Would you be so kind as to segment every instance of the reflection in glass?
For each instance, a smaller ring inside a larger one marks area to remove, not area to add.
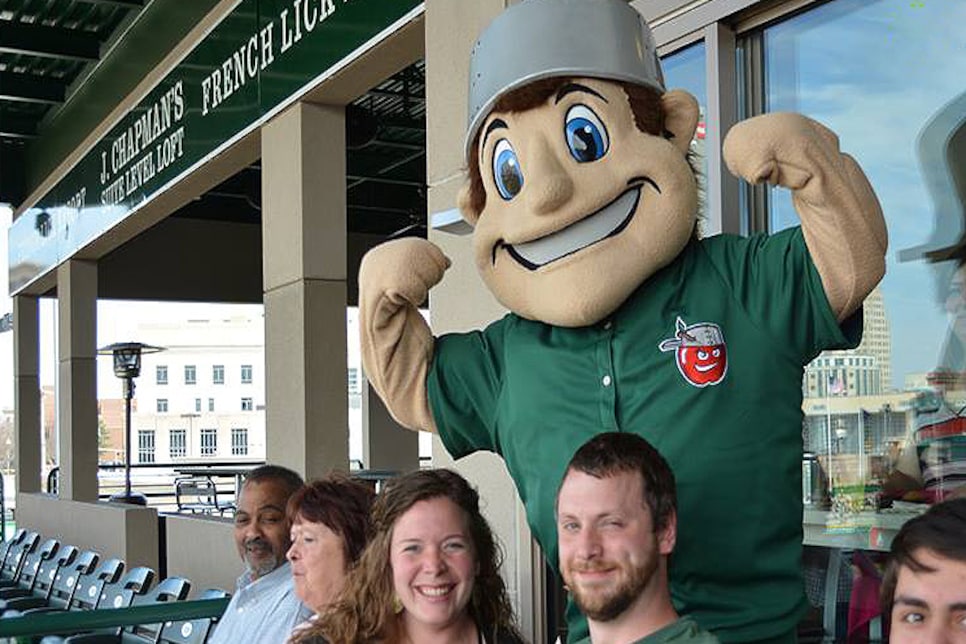
[[[806,452],[816,455],[827,473],[834,510],[853,511],[878,507],[882,485],[900,512],[909,501],[931,501],[951,494],[966,477],[966,424],[958,416],[966,402],[966,323],[962,267],[966,254],[963,204],[966,187],[966,101],[963,82],[950,82],[966,64],[966,54],[958,27],[966,18],[966,3],[926,2],[901,4],[882,0],[836,0],[764,30],[766,111],[799,111],[829,126],[866,172],[882,203],[890,237],[886,277],[864,305],[864,340],[854,351],[825,352],[808,367],[803,382]],[[768,222],[771,232],[799,223],[787,190],[770,190]],[[809,497],[823,498],[809,489]]]
[[[705,151],[705,139],[707,99],[706,70],[706,54],[705,45],[703,41],[664,57],[661,62],[667,89],[682,89],[690,93],[697,99],[699,106],[699,121],[696,133],[691,145],[691,152],[693,156],[693,165],[697,170],[699,209],[699,232],[707,216],[707,201],[706,197],[707,179],[707,157]]]

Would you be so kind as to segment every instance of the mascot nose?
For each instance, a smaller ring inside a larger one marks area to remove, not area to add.
[[[574,193],[574,186],[572,178],[566,167],[559,160],[551,148],[548,142],[542,140],[537,143],[527,164],[529,184],[525,186],[526,198],[529,209],[536,214],[550,214],[554,212],[570,200]]]

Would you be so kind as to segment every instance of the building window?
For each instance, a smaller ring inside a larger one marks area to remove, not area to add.
[[[156,409],[157,413],[168,413],[168,399],[160,398],[156,400]]]
[[[360,393],[359,370],[358,368],[348,368],[348,387],[349,393]]]
[[[242,411],[253,411],[253,399],[249,397],[243,397],[241,400],[241,407]]]
[[[201,456],[214,456],[217,452],[217,429],[200,429],[200,452]]]
[[[195,401],[195,412],[199,414],[202,410],[202,399],[200,398],[196,398]]]
[[[208,411],[210,412],[214,412],[215,410],[215,399],[213,398],[209,398],[208,401]]]
[[[231,451],[232,455],[248,455],[248,432],[247,428],[232,428],[231,433]]]
[[[253,371],[252,365],[241,365],[241,384],[251,384]]]
[[[161,385],[168,385],[168,369],[166,365],[157,365],[156,368],[156,384]]]
[[[173,429],[169,431],[169,454],[172,459],[185,457],[187,454],[187,449],[186,430],[182,429]]]
[[[195,365],[186,365],[184,369],[184,377],[186,385],[192,385],[196,384],[197,378]]]
[[[155,463],[155,434],[154,430],[138,430],[138,463]]]
[[[225,380],[225,374],[224,365],[213,365],[213,371],[212,376],[213,384],[224,384]]]

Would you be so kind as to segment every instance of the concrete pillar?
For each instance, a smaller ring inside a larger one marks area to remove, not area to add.
[[[59,477],[59,494],[62,499],[81,501],[96,501],[98,494],[97,468],[98,464],[96,374],[96,331],[97,263],[80,260],[69,260],[57,268],[58,318],[58,413],[60,466]]]
[[[266,461],[287,466],[309,477],[321,476],[334,468],[348,471],[348,432],[346,312],[346,189],[344,108],[300,103],[280,114],[262,129],[262,218],[266,364]]]
[[[18,493],[41,492],[42,441],[41,410],[39,376],[39,341],[38,298],[30,296],[20,295],[13,298],[14,342],[14,365],[16,464],[15,484]]]
[[[480,31],[511,2],[504,0],[481,0],[477,2],[455,2],[451,0],[426,0],[427,133],[428,193],[430,213],[455,208],[458,189],[465,180],[462,147],[466,126],[468,64],[470,51]],[[435,438],[433,456],[435,466],[454,467],[479,489],[487,518],[505,546],[506,554],[503,571],[523,634],[530,641],[545,641],[542,558],[531,537],[517,493],[501,459],[491,454],[475,454],[454,463]],[[439,245],[453,263],[443,280],[431,293],[431,325],[435,334],[482,327],[505,313],[486,289],[476,271],[470,239],[432,230],[429,239]]]
[[[367,469],[387,470],[402,472],[412,471],[419,468],[418,432],[408,430],[395,422],[380,398],[367,381],[362,389],[363,461]]]

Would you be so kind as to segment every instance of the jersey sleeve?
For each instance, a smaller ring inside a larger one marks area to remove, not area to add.
[[[747,238],[724,236],[709,239],[705,248],[738,302],[761,327],[761,331],[774,347],[791,352],[796,359],[809,361],[826,349],[847,349],[856,347],[862,338],[862,307],[840,324],[830,306],[819,275],[804,240],[799,226],[771,235],[755,235]]]
[[[438,434],[447,450],[455,459],[480,450],[499,452],[495,418],[503,377],[503,343],[506,318],[488,326],[485,330],[459,334],[446,334],[436,339],[433,359],[427,379],[427,391]]]

